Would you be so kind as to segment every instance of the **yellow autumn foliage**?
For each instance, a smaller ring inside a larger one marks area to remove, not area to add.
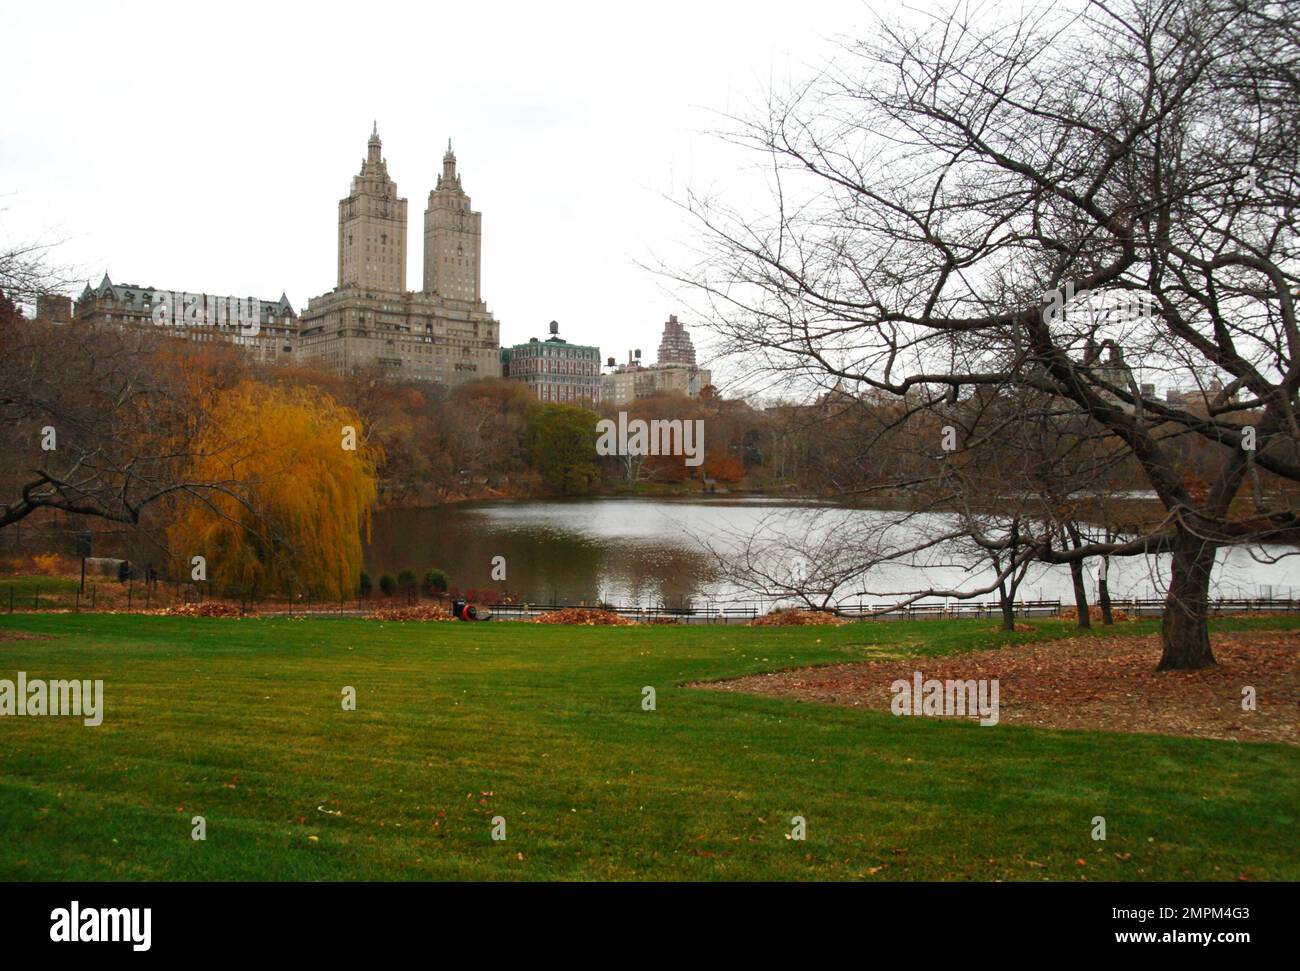
[[[193,480],[217,484],[182,503],[167,534],[177,576],[190,577],[192,556],[204,556],[207,578],[220,588],[274,595],[308,593],[317,598],[343,598],[355,595],[362,566],[362,538],[369,535],[371,511],[377,495],[377,450],[365,444],[360,419],[325,393],[310,387],[282,387],[247,381],[214,392],[186,450],[193,456]],[[355,451],[344,448],[344,426],[355,428]]]

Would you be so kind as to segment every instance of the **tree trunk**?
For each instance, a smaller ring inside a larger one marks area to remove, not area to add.
[[[1006,631],[1015,631],[1014,591],[1014,587],[1009,593],[1005,584],[999,584],[999,600],[1002,618],[1001,630]]]
[[[1102,557],[1098,575],[1098,599],[1103,625],[1109,626],[1114,623],[1113,615],[1108,586],[1109,557]]]
[[[1214,545],[1189,535],[1182,535],[1171,554],[1171,577],[1164,610],[1162,629],[1162,656],[1158,670],[1195,670],[1216,664],[1208,634],[1208,613],[1209,583],[1215,557]]]
[[[1085,582],[1085,568],[1082,561],[1076,560],[1069,563],[1078,617],[1077,626],[1082,629],[1087,629],[1091,627],[1089,608]]]
[[[1069,562],[1076,607],[1078,629],[1088,629],[1092,626],[1086,588],[1086,565],[1081,559]],[[1063,534],[1067,536],[1075,549],[1080,549],[1085,545],[1080,531],[1074,522],[1068,520],[1063,527]]]

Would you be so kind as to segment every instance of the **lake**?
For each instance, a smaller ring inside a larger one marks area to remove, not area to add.
[[[737,585],[720,571],[716,555],[735,557],[746,548],[745,537],[758,534],[767,538],[764,563],[779,571],[789,569],[795,554],[782,546],[782,539],[828,543],[889,521],[893,513],[771,498],[591,498],[503,501],[382,510],[376,514],[366,554],[367,568],[376,581],[381,573],[412,569],[419,577],[434,566],[445,570],[458,589],[498,590],[524,602],[592,602],[599,599],[621,605],[673,607],[714,603],[767,603],[771,601]],[[871,573],[865,589],[861,580],[839,588],[853,602],[886,603],[891,592],[928,588],[975,589],[988,583],[993,575],[987,568],[971,568],[934,555],[892,564]],[[1213,595],[1225,597],[1293,596],[1300,594],[1294,559],[1272,564],[1255,562],[1247,549],[1220,550]],[[1163,597],[1164,557],[1114,559],[1109,578],[1113,599]],[[1067,567],[1034,566],[1020,590],[1020,598],[1074,601]],[[492,581],[492,561],[497,556],[505,557],[506,581]],[[1089,595],[1095,598],[1095,581],[1089,581]]]

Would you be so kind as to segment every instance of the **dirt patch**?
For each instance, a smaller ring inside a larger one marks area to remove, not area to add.
[[[1100,730],[1300,744],[1300,631],[1225,633],[1212,637],[1218,665],[1195,672],[1156,672],[1160,652],[1159,637],[1090,637],[1036,642],[948,657],[868,662],[780,671],[721,682],[696,682],[695,686],[730,691],[746,692],[889,711],[893,695],[889,688],[896,679],[911,680],[916,670],[927,680],[999,679],[1000,723],[1070,730]],[[1243,711],[1243,687],[1254,687],[1256,711]]]
[[[44,641],[52,639],[49,635],[39,635],[16,631],[0,631],[0,642],[9,641]]]

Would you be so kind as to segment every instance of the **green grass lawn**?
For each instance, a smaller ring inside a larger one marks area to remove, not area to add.
[[[1300,750],[1286,746],[975,725],[679,687],[682,682],[802,665],[916,653],[931,655],[1071,632],[1064,623],[1041,623],[1035,633],[999,634],[985,620],[855,624],[836,628],[577,628],[522,624],[386,624],[353,620],[211,620],[139,616],[18,615],[0,617],[0,630],[53,635],[51,640],[0,640],[0,678],[102,678],[106,715],[97,729],[72,718],[0,718],[0,879],[323,880],[360,879],[1238,879],[1299,879]],[[795,814],[807,818],[807,841],[787,840]],[[357,711],[341,710],[343,686],[356,687]],[[1108,821],[1105,843],[1089,838],[1097,814]],[[193,815],[207,820],[207,840],[191,840]],[[657,711],[642,711],[642,687],[657,690]],[[506,818],[507,840],[490,838],[494,816]]]

